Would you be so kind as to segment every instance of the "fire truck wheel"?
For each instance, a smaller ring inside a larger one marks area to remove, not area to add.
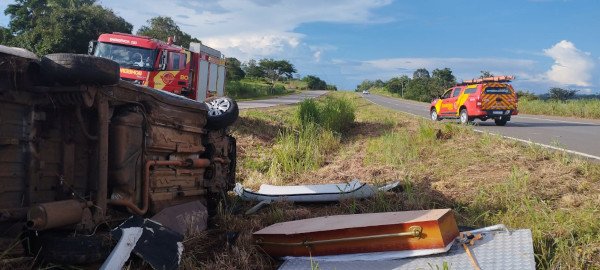
[[[102,58],[88,55],[61,53],[51,54],[42,57],[41,62],[42,72],[48,73],[52,79],[60,84],[69,86],[81,84],[112,85],[118,83],[120,76],[120,71],[119,64],[109,59]]]
[[[224,128],[232,124],[237,120],[239,113],[239,109],[237,103],[232,99],[228,97],[212,97],[205,100],[205,102],[208,107],[208,116],[206,128],[213,130],[216,130]]]

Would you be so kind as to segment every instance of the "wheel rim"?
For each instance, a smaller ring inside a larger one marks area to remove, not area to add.
[[[467,123],[467,117],[468,117],[466,113],[462,112],[460,118],[462,123]]]
[[[433,120],[437,120],[437,112],[434,110],[432,110],[431,113],[431,119]]]
[[[231,106],[231,102],[228,99],[224,98],[218,98],[207,103],[208,107],[208,115],[211,116],[218,116],[228,111]]]

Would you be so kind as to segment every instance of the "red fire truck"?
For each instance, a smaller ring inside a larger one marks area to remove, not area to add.
[[[113,33],[109,34],[102,34],[97,41],[90,42],[88,53],[100,57],[111,59],[120,65],[120,79],[138,84],[184,96],[197,101],[202,101],[211,96],[223,96],[224,92],[225,72],[225,59],[219,51],[199,43],[191,43],[189,49],[173,44],[173,39],[169,38],[167,42],[162,41],[145,36],[140,36],[122,33]]]

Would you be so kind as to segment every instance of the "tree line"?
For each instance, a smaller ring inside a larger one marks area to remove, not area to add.
[[[355,91],[360,92],[374,88],[381,88],[392,93],[397,94],[407,99],[422,101],[429,101],[433,98],[443,94],[446,89],[456,84],[456,79],[451,69],[447,68],[433,70],[431,73],[425,68],[420,68],[413,72],[412,78],[405,75],[394,77],[385,82],[379,79],[374,81],[369,80],[365,80],[358,85]]]
[[[243,63],[235,57],[226,57],[227,73],[226,77],[228,81],[239,81],[243,79],[254,79],[263,80],[272,85],[278,82],[293,79],[293,75],[297,73],[295,66],[287,60],[277,60],[269,58],[261,59],[257,61],[253,59]],[[307,89],[314,90],[337,90],[336,85],[328,85],[325,81],[314,75],[308,75],[300,79],[306,83]]]
[[[355,89],[356,92],[361,92],[365,90],[382,89],[391,93],[399,95],[403,98],[420,101],[427,102],[441,95],[449,88],[456,85],[456,79],[451,69],[447,68],[439,69],[434,69],[430,74],[428,70],[424,68],[420,68],[413,72],[412,79],[406,75],[394,77],[387,81],[378,80],[364,80]],[[524,90],[515,91],[520,99],[531,100],[546,99],[563,101],[580,97],[585,98],[600,98],[598,95],[578,96],[578,90],[568,89],[557,87],[551,87],[546,94],[537,95],[531,92]],[[491,77],[495,76],[490,71],[481,71],[479,78]]]

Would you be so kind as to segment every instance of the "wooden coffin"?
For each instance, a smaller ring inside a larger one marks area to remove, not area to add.
[[[268,254],[275,257],[292,256],[317,256],[347,254],[377,252],[415,250],[442,249],[447,248],[459,234],[457,225],[451,209],[439,209],[435,210],[429,210],[343,215],[321,217],[274,224],[258,231],[253,234],[255,242]]]

